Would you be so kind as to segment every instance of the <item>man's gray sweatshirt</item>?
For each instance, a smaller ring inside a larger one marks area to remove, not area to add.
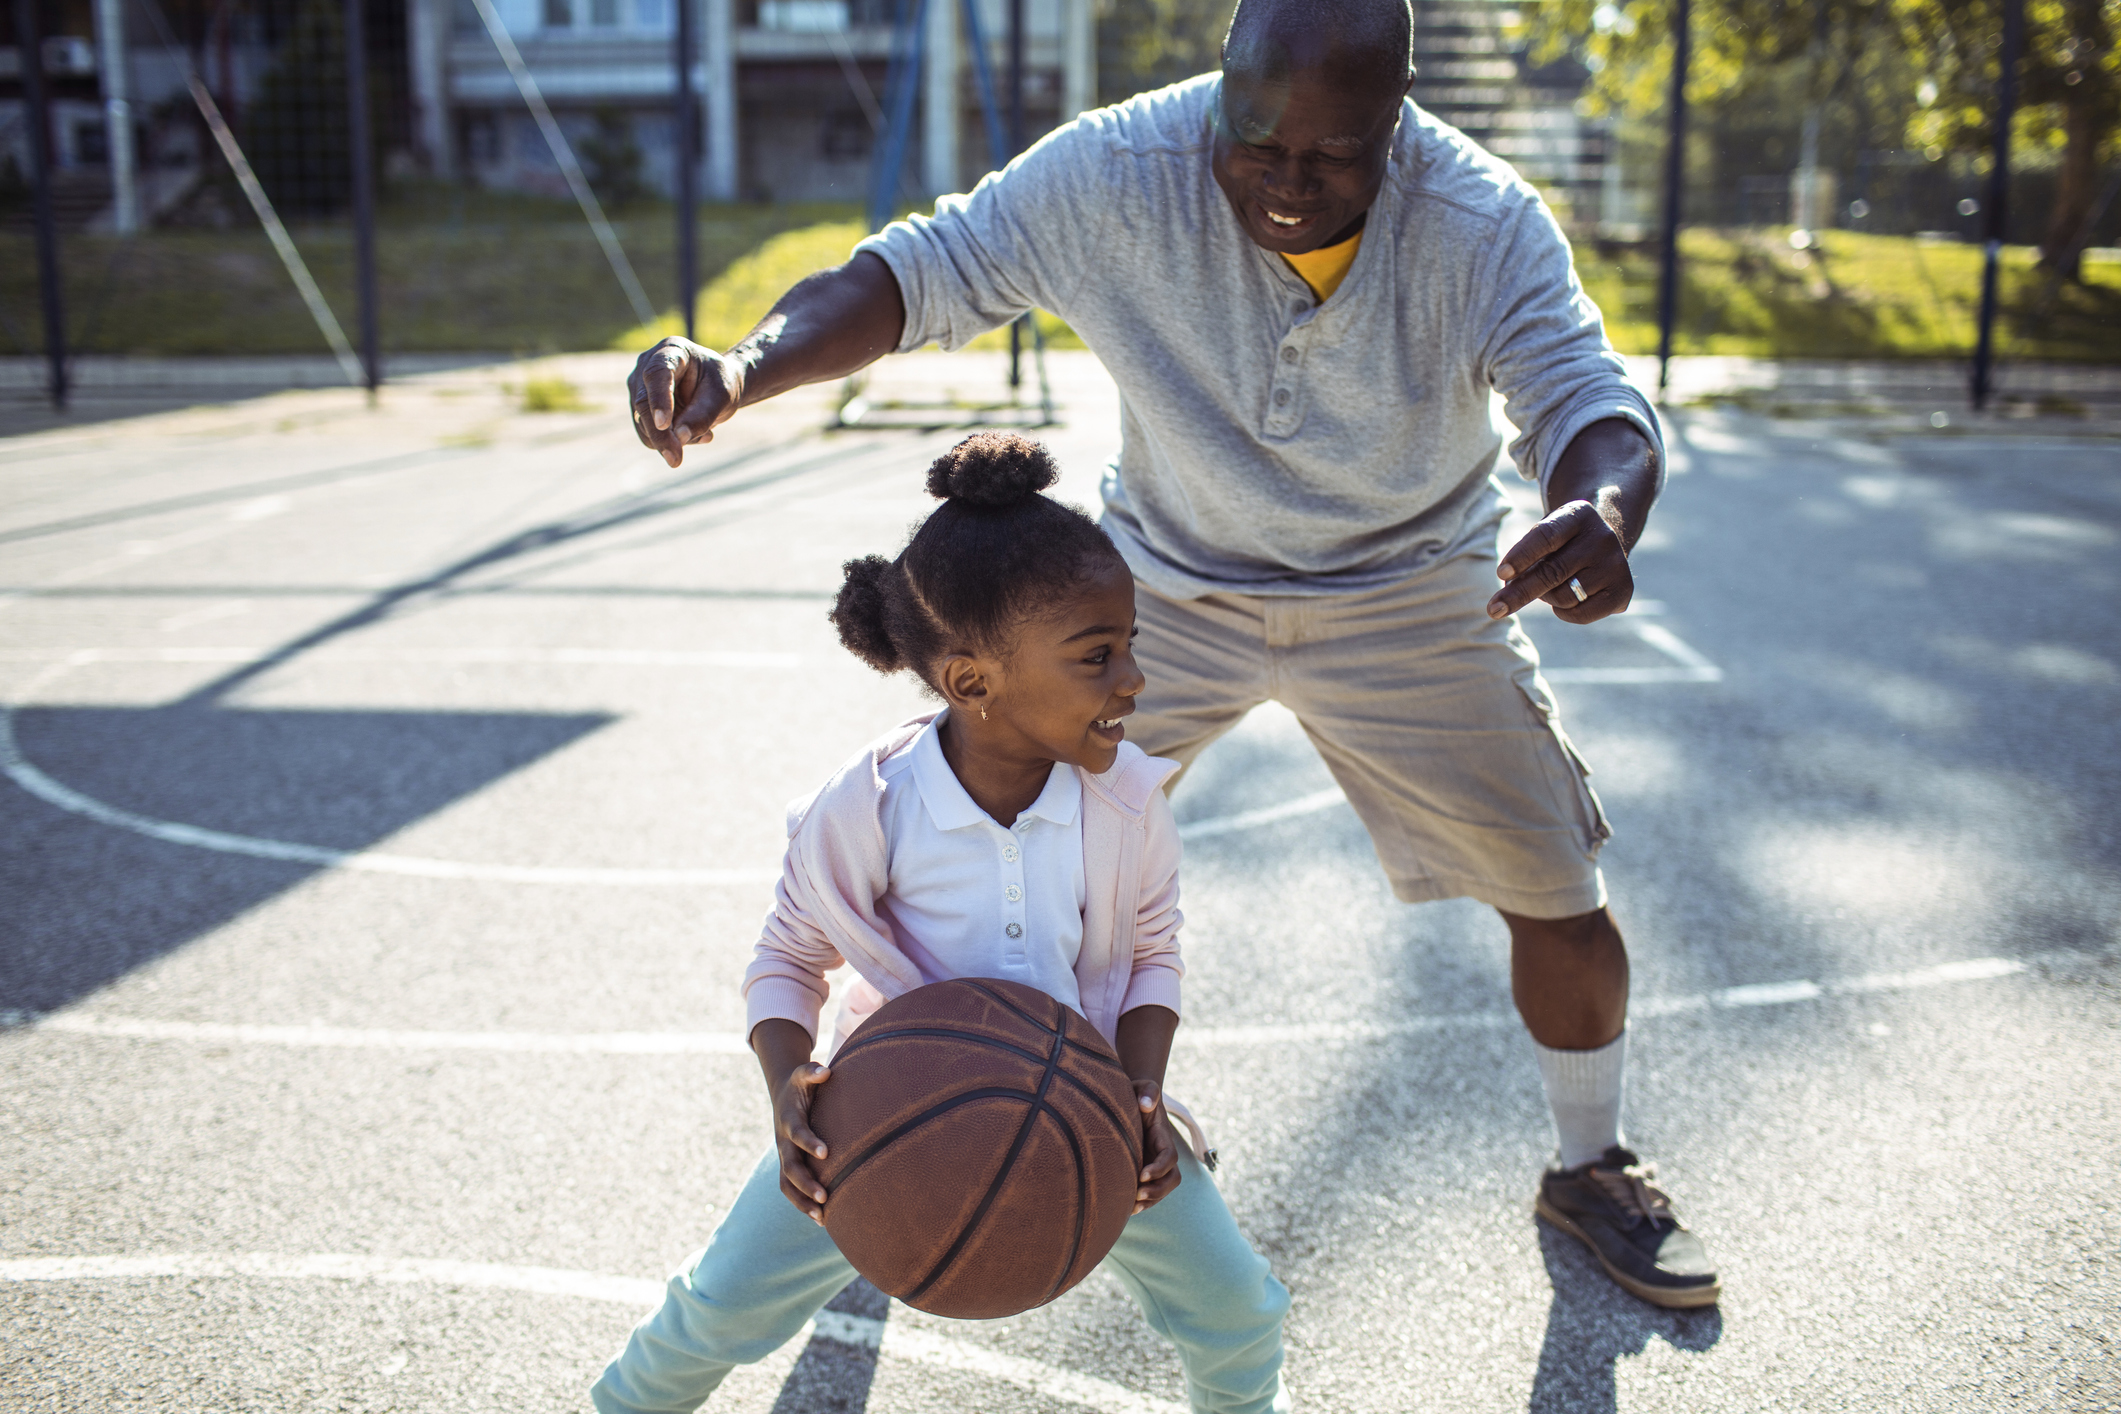
[[[1163,594],[1310,595],[1361,591],[1413,576],[1430,562],[1491,540],[1504,505],[1493,475],[1500,449],[1489,389],[1500,390],[1520,435],[1510,450],[1523,474],[1542,482],[1577,432],[1599,419],[1626,418],[1662,449],[1655,417],[1605,337],[1601,316],[1576,279],[1567,242],[1543,202],[1507,165],[1408,100],[1354,266],[1322,305],[1284,260],[1250,241],[1211,174],[1211,121],[1221,81],[1212,74],[1081,116],[963,195],[861,242],[891,267],[906,302],[902,352],[933,342],[952,350],[1036,305],[1068,321],[1114,377],[1122,398],[1122,448],[1105,482],[1104,525],[1139,578]]]

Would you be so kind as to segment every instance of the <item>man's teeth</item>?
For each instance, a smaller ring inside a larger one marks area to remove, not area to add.
[[[1098,720],[1094,725],[1101,729],[1109,729],[1118,725],[1122,719],[1119,718]]]
[[[1277,224],[1285,226],[1291,226],[1302,224],[1303,218],[1285,216],[1268,210],[1267,214],[1271,220]]]

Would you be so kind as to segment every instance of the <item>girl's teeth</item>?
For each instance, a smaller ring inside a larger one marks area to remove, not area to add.
[[[1291,226],[1301,223],[1301,218],[1286,217],[1271,211],[1267,213],[1272,221],[1280,225]]]

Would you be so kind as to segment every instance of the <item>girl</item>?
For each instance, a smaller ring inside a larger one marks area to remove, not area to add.
[[[1109,540],[1089,518],[1040,494],[1059,474],[1043,446],[1010,433],[970,437],[932,465],[927,489],[942,500],[894,562],[875,556],[848,563],[832,617],[844,645],[881,673],[910,669],[945,706],[887,732],[790,813],[790,841],[775,902],[744,980],[750,1042],[763,1067],[776,1138],[704,1250],[671,1278],[663,1306],[642,1322],[591,1392],[604,1413],[695,1410],[736,1364],[756,1361],[784,1343],[855,1275],[821,1225],[828,1196],[810,1163],[827,1152],[806,1122],[811,1095],[831,1071],[810,1061],[830,970],[846,960],[860,974],[836,1029],[834,1048],[885,998],[959,975],[1024,981],[1076,1009],[1113,1042],[1140,1099],[1145,1158],[1133,1216],[1106,1261],[1156,1329],[1179,1348],[1193,1410],[1206,1414],[1263,1414],[1288,1408],[1279,1382],[1287,1292],[1241,1235],[1201,1161],[1213,1161],[1188,1117],[1192,1148],[1176,1141],[1161,1086],[1179,1007],[1178,833],[1160,786],[1177,768],[1124,741],[1124,721],[1145,681],[1133,663],[1133,578]]]

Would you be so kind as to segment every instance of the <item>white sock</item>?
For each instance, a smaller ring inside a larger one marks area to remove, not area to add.
[[[1561,1166],[1570,1169],[1601,1157],[1607,1148],[1623,1143],[1619,1122],[1623,1092],[1627,1034],[1625,1030],[1610,1043],[1595,1050],[1554,1050],[1533,1042],[1558,1139]]]

